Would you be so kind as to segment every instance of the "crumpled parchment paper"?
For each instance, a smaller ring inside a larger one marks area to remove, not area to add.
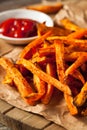
[[[61,25],[60,22],[60,20],[64,18],[68,18],[73,22],[81,27],[87,27],[87,0],[71,0],[73,1],[69,0],[67,0],[71,2],[64,2],[64,4],[63,9],[62,9],[58,12],[54,18],[54,21],[60,25]]]
[[[10,85],[4,85],[3,86],[2,81],[5,75],[5,72],[1,66],[0,67],[0,98],[4,100],[10,104],[14,106],[23,110],[35,113],[43,116],[48,120],[50,120],[57,124],[61,125],[62,126],[68,130],[87,130],[87,117],[72,116],[69,112],[65,101],[62,93],[55,89],[52,99],[48,105],[38,104],[35,106],[30,106],[24,102],[17,91],[9,86]],[[86,7],[87,3],[86,1],[79,1],[80,2],[72,3],[67,3],[67,5],[65,4],[64,8],[61,10],[60,10],[58,14],[56,14],[55,19],[58,23],[63,17],[67,17],[69,18],[73,21],[75,22],[80,26],[86,27],[87,25],[86,21],[87,19],[87,14]],[[5,57],[12,58],[14,61],[17,60],[18,56],[22,49],[21,47],[16,47],[16,48],[10,51]],[[82,4],[81,2],[82,2],[84,3]]]

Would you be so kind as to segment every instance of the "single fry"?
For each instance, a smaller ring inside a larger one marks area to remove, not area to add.
[[[54,43],[55,45],[55,51],[56,55],[55,53],[56,57],[56,60],[57,72],[59,80],[63,83],[64,81],[65,75],[64,71],[65,73],[64,60],[64,45],[61,41],[57,40],[56,39]]]
[[[87,81],[82,88],[80,93],[74,98],[74,104],[79,107],[83,105],[85,102],[87,98]]]
[[[65,72],[65,75],[68,76],[70,74],[74,73],[75,70],[85,62],[86,62],[87,58],[87,55],[83,55],[81,56],[69,67],[68,68]]]
[[[67,84],[67,82],[65,80],[65,73],[64,60],[64,44],[58,40],[56,40],[55,43],[56,57],[57,71],[58,71],[57,74],[58,72],[58,77],[61,82],[62,83]],[[65,93],[64,92],[64,96],[68,107],[71,114],[72,115],[76,115],[78,112],[77,108],[74,106],[73,101],[73,97],[72,96]]]
[[[82,39],[70,38],[69,37],[71,34],[67,36],[50,36],[46,38],[46,39],[50,41],[53,40],[59,40],[65,44],[66,45],[71,45],[71,47],[73,47],[75,50],[76,46],[78,50],[82,51],[86,51],[87,49],[87,40],[86,39],[84,40]],[[68,50],[72,49],[70,48],[68,48]],[[76,36],[76,35],[75,34],[75,36]]]
[[[53,93],[54,87],[53,85],[49,84],[47,84],[46,88],[46,92],[44,96],[43,96],[41,100],[43,104],[48,104],[51,99]],[[49,63],[46,65],[46,70],[47,74],[48,74],[55,78],[56,77],[55,66],[53,64]]]
[[[74,61],[82,55],[87,55],[87,52],[77,52],[75,51],[69,54],[67,53],[65,56],[65,60],[68,61]]]
[[[82,45],[77,43],[77,44],[74,45],[74,44],[71,45],[66,48],[67,55],[68,54],[69,54],[73,52],[84,52],[85,53],[87,49],[87,48],[86,44],[82,44]]]
[[[63,7],[62,3],[58,3],[60,2],[56,3],[55,5],[43,5],[39,4],[35,5],[30,5],[25,8],[30,9],[31,9],[39,11],[50,14],[55,13],[56,13]]]
[[[53,45],[51,45],[48,47],[39,49],[38,52],[38,53],[40,57],[50,55],[54,55],[55,54],[55,50]]]
[[[68,41],[67,40],[67,36],[50,36],[46,38],[46,39],[50,41],[51,40],[60,40],[64,42]]]
[[[47,74],[43,71],[37,67],[31,62],[28,60],[24,59],[20,59],[18,63],[21,64],[29,70],[34,74],[35,74],[39,77],[44,81],[48,83],[49,84],[51,84],[61,91],[66,93],[70,95],[71,95],[71,92],[68,86],[63,84],[59,81],[48,74]]]
[[[76,69],[72,75],[71,73],[72,76],[79,80],[84,84],[85,84],[85,80],[82,74],[77,70]]]
[[[7,72],[3,81],[4,84],[8,84],[13,85],[13,80],[11,75],[9,71],[7,69]]]
[[[80,29],[80,27],[75,24],[68,19],[69,18],[65,18],[60,21],[63,27],[72,31],[76,31]]]
[[[69,40],[70,39],[80,39],[84,36],[87,35],[87,29],[80,29],[75,32],[73,32],[67,36]]]
[[[64,97],[67,103],[67,105],[71,114],[71,115],[75,115],[78,114],[78,109],[77,108],[73,103],[73,97],[69,95],[64,93]]]

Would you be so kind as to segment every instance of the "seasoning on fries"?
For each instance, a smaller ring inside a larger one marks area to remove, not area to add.
[[[22,98],[30,105],[34,105],[40,102],[40,103],[47,104],[51,101],[55,88],[59,91],[61,91],[64,96],[67,106],[71,114],[74,115],[80,114],[83,115],[87,115],[87,41],[86,37],[87,33],[87,29],[83,29],[72,23],[71,21],[67,20],[63,20],[61,21],[63,25],[64,26],[64,30],[59,29],[62,33],[57,33],[58,29],[55,28],[49,28],[44,25],[41,24],[38,28],[38,34],[39,38],[33,41],[26,46],[20,54],[19,59],[14,63],[8,59],[4,57],[0,58],[0,65],[7,71],[4,81],[4,83],[12,85],[15,85]],[[68,31],[65,29],[66,28],[68,28]],[[66,25],[68,24],[69,26]]]

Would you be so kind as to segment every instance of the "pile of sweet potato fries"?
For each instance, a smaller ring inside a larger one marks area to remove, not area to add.
[[[40,102],[44,104],[48,104],[52,98],[54,88],[56,88],[64,94],[64,97],[67,104],[69,110],[72,115],[76,115],[79,114],[83,115],[87,115],[87,100],[87,48],[87,29],[79,27],[67,19],[62,19],[61,22],[62,27],[47,27],[43,24],[39,24],[38,27],[38,38],[33,41],[26,46],[21,53],[18,60],[14,64],[11,60],[4,57],[0,58],[0,65],[7,71],[4,81],[5,84],[9,84],[16,87],[21,96],[25,101],[31,105],[35,105],[35,104]]]

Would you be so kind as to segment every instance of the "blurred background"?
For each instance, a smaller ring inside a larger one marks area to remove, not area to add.
[[[17,8],[31,4],[33,4],[41,2],[41,0],[0,0],[0,11],[3,11],[4,10]]]

